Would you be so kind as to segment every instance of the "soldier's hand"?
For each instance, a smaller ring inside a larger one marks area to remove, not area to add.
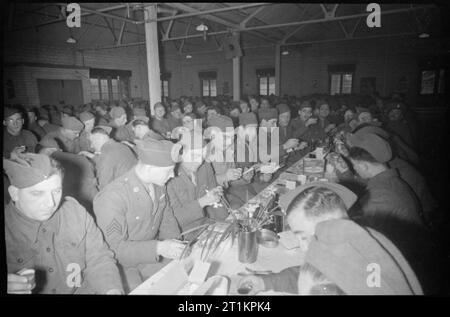
[[[10,294],[31,294],[31,291],[36,287],[35,283],[26,276],[23,276],[15,274],[8,274],[8,279],[7,292]]]
[[[245,173],[245,172],[250,169],[249,168],[245,168],[244,170],[244,174],[243,172],[242,177],[245,181],[250,182],[251,182],[252,179],[254,175],[254,170],[248,171],[250,172]]]
[[[260,180],[263,182],[270,182],[270,181],[272,178],[272,174],[267,173],[265,174],[261,174],[260,176]]]
[[[304,141],[300,142],[300,143],[298,147],[299,150],[301,150],[305,149],[308,145],[308,143]]]
[[[254,275],[250,275],[243,277],[238,283],[237,290],[239,294],[246,295],[253,295],[257,294],[257,293],[265,290],[265,285],[263,280],[261,277]]]
[[[91,159],[96,155],[92,153],[87,151],[81,151],[77,154],[80,155],[82,155],[87,157]]]
[[[341,156],[339,156],[335,161],[335,166],[336,168],[339,172],[343,173],[349,170],[349,168],[347,164]]]
[[[237,180],[241,177],[242,173],[242,170],[239,168],[235,169],[228,169],[226,173],[226,177],[228,181],[232,181]]]
[[[325,128],[325,132],[327,133],[335,128],[337,126],[334,124],[330,124]]]
[[[288,150],[286,149],[294,148],[298,145],[299,141],[298,139],[288,139],[283,145],[283,149]]]
[[[220,196],[221,196],[219,192],[212,190],[214,191],[208,191],[205,195],[198,199],[198,201],[201,207],[209,206],[219,202],[220,200]]]
[[[173,259],[179,258],[181,255],[186,246],[186,245],[181,242],[182,241],[174,240],[165,240],[163,241],[158,241],[157,246],[157,254],[166,258]]]
[[[25,152],[26,148],[25,146],[18,146],[13,149],[10,156],[11,160],[16,160],[18,158]]]
[[[313,124],[316,124],[318,119],[316,118],[311,118],[313,117],[309,118],[305,123],[306,128],[307,127]]]

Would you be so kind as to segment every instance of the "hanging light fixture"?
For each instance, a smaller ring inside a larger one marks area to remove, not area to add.
[[[196,30],[200,32],[204,32],[208,31],[208,26],[207,26],[202,22],[201,24],[196,27]]]
[[[74,44],[78,42],[77,41],[73,36],[72,31],[72,29],[69,29],[70,33],[70,35],[68,39],[67,38],[66,43],[70,44]]]
[[[418,37],[422,39],[427,38],[431,37],[430,36],[428,33],[424,32],[422,33],[420,33]]]
[[[192,55],[188,54],[187,56],[186,54],[186,59],[191,59],[192,57]]]
[[[284,55],[289,55],[290,54],[288,50],[284,49],[286,50],[283,50],[281,54]]]

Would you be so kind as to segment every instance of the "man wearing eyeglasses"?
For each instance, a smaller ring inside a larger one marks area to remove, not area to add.
[[[3,124],[5,127],[3,134],[3,156],[6,158],[10,158],[12,152],[35,152],[35,148],[38,142],[37,138],[30,131],[23,129],[24,120],[20,111],[18,107],[4,107],[4,117]]]

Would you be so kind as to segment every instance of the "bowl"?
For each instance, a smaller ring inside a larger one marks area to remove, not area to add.
[[[270,230],[266,229],[262,229],[258,231],[257,239],[258,243],[263,246],[269,248],[273,248],[277,247],[279,243],[279,239],[278,235],[274,232]]]

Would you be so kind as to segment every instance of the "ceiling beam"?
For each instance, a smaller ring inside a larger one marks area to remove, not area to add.
[[[214,9],[202,11],[197,10],[191,7],[184,5],[181,3],[164,3],[164,5],[179,9],[180,8],[176,8],[181,5],[189,9],[185,10],[180,9],[180,10],[189,12],[187,13],[181,14],[173,16],[167,17],[158,18],[155,20],[147,20],[150,22],[160,22],[165,21],[182,18],[191,17],[208,14],[217,13],[242,9],[253,7],[271,5],[271,3],[253,3],[234,6],[230,7]],[[138,24],[146,23],[147,21],[139,21]]]
[[[33,28],[37,28],[48,25],[58,23],[65,22],[66,18],[62,17],[57,19],[41,23],[35,25],[17,28],[16,28],[12,31],[17,31],[29,29]],[[100,9],[96,10],[97,14],[99,12],[107,12],[125,8],[128,6],[125,4],[123,5],[119,5]],[[83,12],[85,13],[81,13],[80,17],[84,17],[89,16],[95,14],[91,12]],[[57,5],[56,2],[55,5]],[[34,12],[37,13],[39,12]]]
[[[414,36],[418,34],[414,32],[410,32],[408,33],[386,34],[370,36],[349,38],[327,39],[323,40],[307,41],[291,43],[284,44],[281,46],[297,46],[304,45],[325,43],[346,41],[353,40],[364,40],[382,38],[397,37],[410,36]],[[78,49],[83,51],[90,50],[96,50],[111,49],[125,47],[134,46],[145,45],[145,42],[137,42],[133,43],[130,43],[117,46],[107,46],[94,48]],[[276,47],[272,44],[266,44],[264,45],[259,45],[244,47],[242,47],[243,50],[248,49],[265,48]],[[203,54],[221,52],[218,48],[217,50],[191,52],[188,54]],[[177,55],[175,54],[167,54],[170,55]]]
[[[111,25],[111,24],[107,18],[103,16],[103,18],[107,25],[109,29],[110,30],[114,40],[114,43],[117,43],[117,39],[113,28]]]
[[[339,4],[335,4],[333,8],[330,10],[327,9],[324,4],[320,4],[320,8],[321,7],[324,14],[325,18],[334,18],[336,13],[337,7],[338,9]]]
[[[175,20],[170,20],[168,27],[163,37],[164,39],[168,39],[170,35],[171,30],[173,26],[173,24]],[[173,10],[172,15],[173,16],[175,16],[178,12],[177,10]]]
[[[229,28],[230,29],[224,32],[226,33],[230,32],[233,30],[239,30],[240,26],[218,17],[208,14],[204,14],[204,18],[216,23],[223,25]],[[203,12],[208,12],[206,11],[199,11],[196,9],[181,3],[167,3],[165,4],[172,7],[182,11],[186,11],[192,13],[196,13],[197,17],[199,15],[203,15]],[[263,35],[259,33],[252,33],[252,35],[256,36],[270,42],[276,43],[276,41],[267,37],[266,35]],[[233,7],[221,8],[222,9],[237,9],[238,6]],[[208,33],[209,36],[212,33]],[[215,11],[219,10],[221,9],[215,9],[217,10]]]
[[[285,44],[287,40],[293,36],[306,26],[307,25],[301,25],[294,30],[289,33],[282,39],[281,44]],[[322,17],[322,12],[320,12],[314,16],[313,17],[312,19],[315,19],[320,17],[321,15]]]
[[[135,24],[138,22],[137,21],[127,18],[112,14],[103,12],[103,11],[93,9],[85,7],[80,5],[81,11],[86,11],[86,12],[102,16],[106,18],[109,18],[117,20],[124,21],[130,23]],[[66,4],[64,3],[54,3],[58,5],[65,6]]]
[[[240,26],[241,28],[245,28],[248,22],[267,7],[263,6],[261,6],[252,13],[246,17],[243,21],[240,22]]]

